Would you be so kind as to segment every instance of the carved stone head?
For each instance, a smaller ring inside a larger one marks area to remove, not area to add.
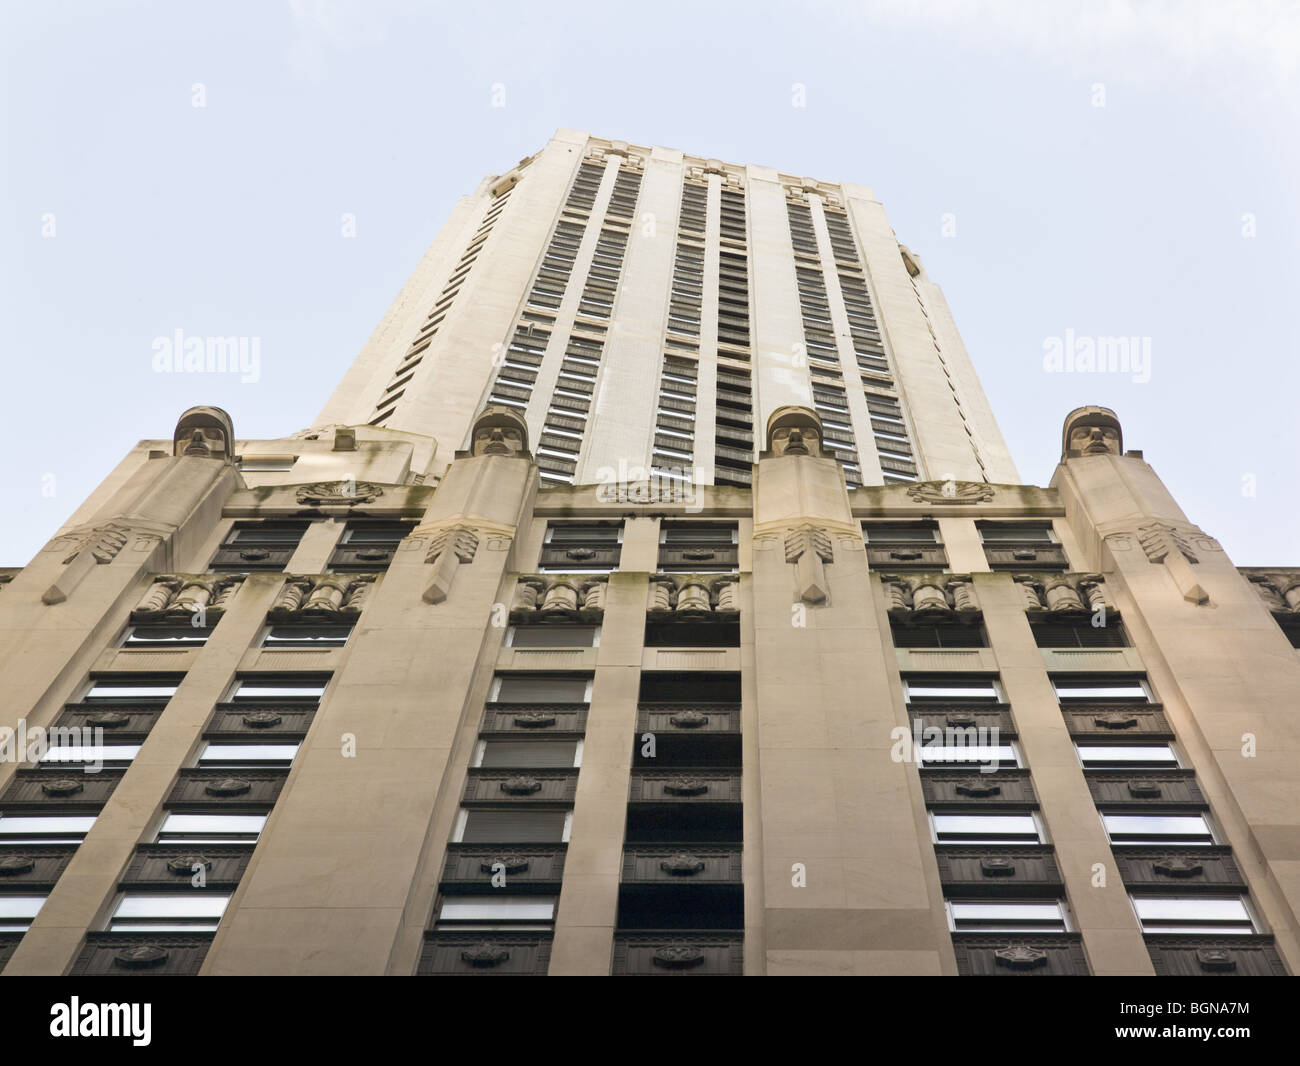
[[[811,409],[797,406],[784,406],[776,410],[769,419],[767,429],[767,450],[774,456],[801,455],[821,457],[822,428],[819,416]]]
[[[1123,455],[1122,429],[1115,413],[1107,408],[1096,406],[1086,406],[1074,410],[1065,419],[1063,434],[1062,459],[1066,459],[1108,454]]]
[[[183,413],[178,422],[174,434],[174,456],[193,456],[218,459],[228,462],[233,462],[235,442],[231,417],[221,408],[209,406],[197,406],[189,409]]]
[[[501,455],[524,458],[528,457],[528,427],[522,416],[510,408],[503,406],[489,406],[475,420],[471,437],[471,452],[472,456]]]

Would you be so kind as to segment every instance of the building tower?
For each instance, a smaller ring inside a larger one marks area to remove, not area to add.
[[[202,406],[183,412],[170,440],[142,440],[27,567],[0,572],[0,665],[8,693],[0,725],[0,959],[4,974],[755,974],[1285,974],[1300,965],[1295,918],[1300,895],[1300,568],[1240,569],[1183,513],[1107,409],[1083,406],[1066,416],[1059,464],[1049,486],[1022,485],[940,291],[897,239],[869,190],[560,131],[544,149],[462,200],[311,427],[278,440],[240,440],[226,411]]]

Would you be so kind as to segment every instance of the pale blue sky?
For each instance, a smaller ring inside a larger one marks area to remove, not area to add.
[[[1300,564],[1297,492],[1300,221],[1295,182],[1300,168],[1300,15],[1295,4],[994,2],[541,4],[302,3],[6,3],[3,15],[3,213],[0,232],[4,401],[0,565],[23,565],[139,438],[167,438],[184,407],[211,402],[230,410],[240,437],[276,437],[308,425],[460,195],[539,148],[558,127],[869,186],[945,292],[1024,480],[1045,483],[1057,461],[1062,418],[1072,407],[1097,402],[1118,410],[1129,447],[1141,449],[1194,521],[1221,540],[1238,565]],[[153,339],[174,333],[260,337],[261,379],[153,372]],[[1065,335],[1150,337],[1150,381],[1119,374],[1043,372],[1044,341]],[[356,215],[356,238],[339,236],[344,213]],[[793,84],[806,85],[806,108],[792,107]],[[506,107],[493,107],[493,84],[504,85]],[[191,106],[199,82],[207,106]]]

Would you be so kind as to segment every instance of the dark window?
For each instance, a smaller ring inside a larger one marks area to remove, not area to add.
[[[594,571],[609,571],[617,568],[621,551],[622,523],[551,523],[548,528],[539,563],[539,570],[555,572]]]
[[[680,672],[642,672],[639,698],[642,703],[710,703],[739,704],[741,700],[741,682],[739,673],[716,673],[700,671]]]
[[[1279,621],[1280,626],[1294,648],[1300,648],[1300,623]]]
[[[867,543],[872,545],[887,544],[935,544],[940,542],[937,525],[924,523],[864,523],[863,528]]]
[[[416,523],[389,521],[354,521],[347,524],[329,561],[328,570],[341,573],[381,572],[387,570],[401,540],[415,528]]]
[[[345,645],[352,631],[352,625],[277,626],[270,628],[263,640],[262,647],[281,649],[313,649],[339,647]]]
[[[594,626],[544,624],[520,625],[513,628],[510,638],[510,646],[518,648],[575,648],[596,646],[600,627]]]
[[[874,569],[901,571],[929,571],[946,570],[948,565],[945,550],[941,543],[937,526],[933,523],[863,523],[863,529],[867,547],[868,565]]]
[[[891,627],[894,645],[899,648],[923,649],[928,648],[972,648],[989,646],[983,626],[972,625],[908,626],[895,623]]]
[[[1130,646],[1119,623],[1112,622],[1104,626],[1096,627],[1085,621],[1078,625],[1050,623],[1040,623],[1030,624],[1038,647],[1058,649],[1121,647]]]
[[[645,632],[645,647],[740,647],[740,628],[738,620],[731,619],[723,621],[647,621]]]
[[[1001,523],[985,522],[978,525],[990,570],[1064,570],[1068,563],[1063,549],[1048,523]]]
[[[211,570],[224,572],[279,571],[284,570],[308,526],[308,522],[265,521],[237,522],[224,540],[210,566]]]
[[[124,648],[155,648],[160,649],[198,647],[204,646],[215,626],[192,626],[187,623],[166,625],[136,624],[128,629],[123,645]]]
[[[659,569],[664,572],[735,572],[738,567],[738,531],[734,524],[688,523],[666,522],[661,525],[660,536]]]
[[[583,703],[588,701],[591,683],[590,677],[541,674],[522,674],[502,674],[497,676],[492,700],[499,703]]]

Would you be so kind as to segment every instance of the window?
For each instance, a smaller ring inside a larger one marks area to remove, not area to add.
[[[78,763],[113,766],[129,764],[139,752],[141,745],[137,744],[107,745],[93,745],[71,744],[50,747],[39,758],[40,763]]]
[[[493,929],[549,929],[554,917],[557,896],[511,896],[493,895],[444,898],[439,908],[436,925],[440,928]]]
[[[461,809],[452,841],[470,843],[561,843],[568,842],[573,812],[564,810],[471,810]]]
[[[211,570],[222,572],[277,571],[284,570],[310,523],[286,521],[251,521],[236,523],[223,541],[210,566]]]
[[[129,678],[122,676],[100,678],[92,681],[91,686],[82,698],[84,702],[145,702],[164,703],[175,694],[180,678],[150,677],[137,675]]]
[[[201,814],[167,813],[160,827],[156,839],[156,843],[181,843],[208,844],[231,843],[254,843],[258,839],[267,819],[267,814]]]
[[[911,626],[891,622],[891,631],[894,645],[899,648],[920,649],[971,648],[988,646],[987,635],[982,625],[957,625]]]
[[[203,647],[213,630],[214,626],[170,625],[158,625],[138,624],[128,628],[122,646],[126,648],[147,648],[158,649]]]
[[[940,544],[938,529],[936,525],[891,523],[863,523],[863,529],[867,544]]]
[[[386,571],[400,543],[416,526],[415,522],[363,520],[348,522],[328,563],[329,571],[341,573],[372,573]]]
[[[487,768],[570,768],[580,766],[583,744],[581,740],[501,740],[480,740],[475,751],[472,766]]]
[[[1239,896],[1225,897],[1173,897],[1133,896],[1132,901],[1144,934],[1249,935],[1256,931],[1254,922],[1243,898]]]
[[[248,767],[287,768],[291,765],[299,747],[297,743],[285,744],[240,744],[208,743],[200,754],[198,764],[202,768],[225,768]]]
[[[1102,813],[1101,817],[1111,843],[1117,845],[1134,845],[1161,846],[1174,844],[1209,845],[1215,842],[1211,828],[1205,816],[1200,814],[1176,815],[1123,815]]]
[[[978,527],[984,544],[1040,545],[1047,546],[1059,543],[1049,524],[985,523],[980,523]]]
[[[241,473],[257,473],[286,472],[291,470],[296,460],[296,456],[263,456],[257,457],[243,456],[240,465]]]
[[[13,933],[26,931],[46,900],[46,896],[25,895],[7,896],[0,896],[0,933]]]
[[[1105,626],[1093,626],[1089,620],[1077,625],[1054,623],[1030,623],[1038,647],[1053,649],[1125,647],[1130,646],[1119,622],[1108,620]]]
[[[664,572],[735,572],[738,568],[738,530],[736,525],[695,522],[663,522],[660,531],[659,569]]]
[[[977,524],[984,545],[986,558],[990,569],[997,571],[1036,570],[1061,570],[1067,567],[1067,560],[1059,541],[1049,523],[1016,523],[982,522]]]
[[[544,624],[512,626],[507,634],[507,645],[519,648],[570,648],[595,647],[599,645],[600,628],[596,626],[584,626]]]
[[[1021,765],[1016,747],[1010,744],[992,745],[970,744],[930,744],[917,747],[919,764],[923,767],[953,763],[977,763],[983,765],[994,765],[1001,768],[1015,768]]]
[[[272,626],[263,637],[262,648],[287,649],[322,649],[340,647],[345,645],[353,630],[353,626],[349,624],[339,625],[328,625],[296,626]]]
[[[1144,681],[1139,678],[1093,678],[1054,678],[1053,682],[1058,700],[1062,703],[1074,701],[1121,700],[1131,702],[1150,702],[1150,695]]]
[[[951,679],[941,676],[903,678],[906,700],[934,699],[1002,702],[1000,687],[996,679]]]
[[[15,844],[24,845],[80,843],[96,820],[94,815],[0,815],[0,844]]]
[[[1063,901],[1047,901],[1029,902],[1000,901],[949,901],[947,905],[951,930],[958,932],[1000,932],[1053,933],[1069,931]]]
[[[702,619],[681,619],[676,617],[661,620],[647,619],[644,641],[645,647],[740,647],[740,628],[738,619],[722,617],[715,614]]]
[[[1078,744],[1077,748],[1081,763],[1085,769],[1161,769],[1178,768],[1179,761],[1170,744],[1135,745],[1090,745]]]
[[[237,681],[231,700],[241,702],[294,699],[320,699],[328,683],[328,678],[264,676],[244,678]]]
[[[121,896],[109,920],[108,930],[114,932],[203,932],[216,930],[231,896],[208,890],[169,894],[126,893]]]
[[[504,703],[589,703],[592,684],[591,677],[539,674],[503,674],[497,676],[493,684],[490,701]]]
[[[607,572],[617,568],[620,556],[623,529],[621,523],[551,523],[547,529],[538,568],[544,572]]]
[[[1015,814],[981,814],[975,815],[931,814],[934,842],[942,844],[950,843],[971,844],[997,844],[1046,843],[1040,825],[1035,815],[1030,813]]]

